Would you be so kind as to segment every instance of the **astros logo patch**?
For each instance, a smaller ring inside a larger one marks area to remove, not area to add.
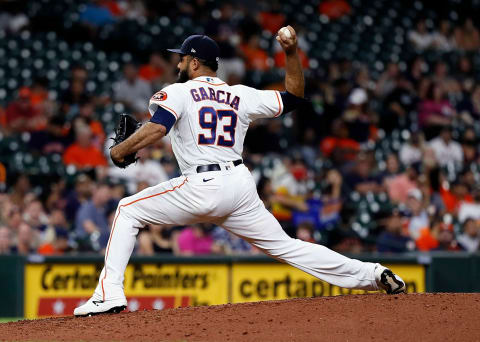
[[[167,93],[163,91],[158,91],[160,92],[155,93],[152,97],[153,100],[162,101],[166,100],[167,98]]]

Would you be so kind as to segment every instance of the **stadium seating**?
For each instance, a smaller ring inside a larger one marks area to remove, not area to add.
[[[179,45],[187,34],[204,33],[204,26],[187,16],[180,16],[174,22],[165,15],[140,21],[127,19],[115,24],[108,24],[98,29],[98,35],[94,41],[71,40],[68,35],[81,25],[80,14],[87,2],[70,0],[63,1],[43,0],[28,3],[28,13],[33,23],[41,22],[45,29],[33,32],[26,30],[15,36],[0,30],[0,106],[4,107],[15,98],[18,88],[24,85],[29,86],[36,77],[46,77],[49,83],[49,96],[54,100],[69,87],[70,69],[74,64],[83,64],[89,72],[90,78],[87,83],[87,91],[98,94],[109,94],[115,81],[119,79],[123,64],[145,58],[151,51]],[[405,66],[418,53],[407,43],[407,34],[414,26],[416,20],[421,17],[426,18],[431,29],[439,15],[421,1],[393,2],[351,0],[352,14],[333,21],[317,11],[318,0],[307,4],[300,0],[282,1],[282,12],[300,28],[310,46],[309,57],[312,65],[321,68],[327,62],[344,59],[355,60],[367,66],[373,78],[377,78],[391,60]],[[73,179],[77,170],[64,168],[60,154],[38,155],[28,150],[29,135],[0,138],[0,161],[8,166],[10,172],[20,171],[35,175],[65,175]],[[366,239],[378,226],[376,218],[391,210],[392,206],[386,194],[360,196],[354,191],[345,203],[346,209],[352,211],[351,222],[353,230],[361,237]],[[371,147],[380,171],[384,170],[386,158],[390,152],[398,152],[402,144],[410,138],[409,127],[401,127],[387,135],[381,130],[379,134],[380,139]],[[107,134],[113,130],[115,118],[126,109],[121,103],[113,103],[101,108],[99,117]],[[282,73],[276,69],[269,72],[250,71],[244,83],[251,85],[262,86],[280,80]],[[459,54],[430,51],[422,54],[426,61],[431,64],[441,59],[452,66],[458,61]],[[261,45],[272,54],[275,42],[270,33],[264,32],[261,36]],[[462,6],[455,10],[456,1],[449,0],[451,11],[447,14],[453,21],[458,20]],[[264,158],[261,170],[266,176],[273,171],[272,159]],[[53,27],[64,27],[65,33],[52,31],[45,22],[45,18],[51,18]],[[316,165],[319,172],[329,167],[329,160],[319,160]],[[480,53],[476,52],[472,59],[476,69],[480,71]],[[453,180],[460,170],[446,169],[449,180]],[[460,136],[466,127],[457,124],[455,135]],[[480,136],[480,122],[475,122],[473,127]],[[480,165],[474,164],[470,168],[478,173]],[[418,113],[411,112],[411,118],[414,124]]]

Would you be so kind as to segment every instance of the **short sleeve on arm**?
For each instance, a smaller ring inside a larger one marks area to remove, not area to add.
[[[150,121],[157,123],[164,124],[164,122],[171,123],[170,127],[180,118],[184,110],[185,103],[187,102],[185,87],[180,84],[172,84],[159,91],[152,96],[149,102],[149,112],[152,117]]]
[[[271,118],[276,117],[282,114],[283,110],[283,105],[282,98],[279,92],[275,90],[259,90],[252,88],[246,88],[247,98],[248,117],[252,121],[262,118]]]

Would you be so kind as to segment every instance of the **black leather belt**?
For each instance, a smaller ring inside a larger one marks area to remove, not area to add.
[[[213,171],[220,171],[221,169],[220,165],[218,164],[209,164],[207,165],[203,165],[199,166],[196,168],[196,172],[199,173]],[[244,162],[241,159],[233,161],[233,164],[235,167],[243,163]]]

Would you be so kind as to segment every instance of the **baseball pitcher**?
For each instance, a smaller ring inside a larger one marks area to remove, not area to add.
[[[75,309],[74,316],[85,316],[110,312],[118,312],[126,308],[127,303],[123,287],[124,273],[133,250],[139,229],[149,224],[166,225],[186,225],[203,222],[213,223],[244,239],[267,254],[306,272],[322,280],[341,287],[370,290],[384,289],[389,293],[405,292],[405,282],[390,270],[378,264],[363,262],[343,256],[321,245],[305,242],[288,236],[274,217],[264,206],[257,193],[254,179],[242,161],[242,154],[244,139],[250,122],[262,118],[275,118],[296,108],[304,99],[304,77],[297,51],[297,37],[293,28],[290,26],[280,29],[276,38],[286,54],[285,92],[270,90],[259,90],[242,85],[230,86],[215,76],[219,59],[219,47],[210,37],[195,34],[187,38],[179,49],[168,50],[180,55],[178,82],[167,87],[153,95],[149,103],[151,119],[139,128],[129,129],[122,127],[118,130],[115,145],[111,150],[111,158],[118,167],[125,167],[134,162],[137,151],[169,135],[174,153],[182,173],[179,177],[146,189],[134,195],[121,200],[116,211],[105,255],[105,264],[100,276],[99,282],[91,299]]]

